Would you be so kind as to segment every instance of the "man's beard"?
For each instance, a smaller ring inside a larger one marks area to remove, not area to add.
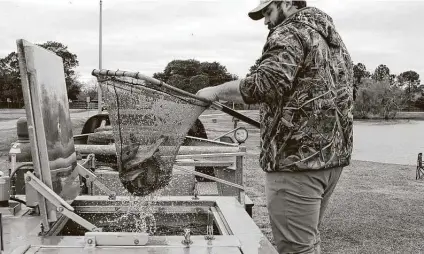
[[[269,31],[270,30],[274,28],[283,22],[286,18],[285,14],[280,10],[277,17],[276,22],[273,24],[270,23],[268,26]]]

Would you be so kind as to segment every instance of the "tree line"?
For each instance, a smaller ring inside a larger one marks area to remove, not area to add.
[[[23,102],[23,98],[19,66],[18,55],[16,52],[12,52],[0,60],[0,102],[10,101],[11,102]],[[76,100],[80,92],[83,85],[78,79],[78,75],[76,74],[75,69],[78,65],[77,55],[70,52],[67,46],[59,42],[52,41],[48,41],[37,45],[53,52],[63,59],[65,78],[68,96],[69,99]]]
[[[363,63],[358,63],[354,65],[354,96],[355,100],[354,115],[357,118],[372,118],[376,117],[388,119],[394,118],[399,111],[413,111],[424,110],[424,86],[420,84],[420,77],[418,73],[412,70],[405,71],[398,74],[391,73],[390,68],[383,64],[378,65],[372,74]]]
[[[399,74],[392,74],[388,66],[381,64],[371,73],[363,63],[356,63],[353,68],[354,76],[354,97],[355,101],[354,114],[355,118],[371,118],[375,117],[392,118],[401,110],[424,110],[424,85],[420,85],[420,77],[418,73],[412,70],[405,71]],[[181,89],[194,94],[200,89],[221,84],[225,82],[238,79],[238,75],[229,73],[226,67],[218,62],[203,62],[193,59],[183,60],[179,59],[170,61],[162,72],[153,73],[153,77]],[[96,84],[86,84],[78,80],[78,75],[75,70],[79,63],[76,54],[69,51],[67,46],[59,42],[49,41],[38,45],[55,53],[63,59],[66,85],[69,100],[86,100],[86,96],[93,100],[97,100],[97,89]],[[13,51],[5,57],[0,59],[0,102],[10,101],[15,102],[23,102],[22,91],[17,53]],[[254,73],[260,65],[260,58],[250,67],[248,75]],[[238,109],[258,108],[256,106],[238,105]]]

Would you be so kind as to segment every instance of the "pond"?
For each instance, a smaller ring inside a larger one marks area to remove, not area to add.
[[[416,165],[417,155],[420,152],[424,152],[424,121],[410,120],[394,120],[392,121],[355,121],[354,126],[354,145],[352,159],[357,160],[372,161],[377,162],[410,165]]]

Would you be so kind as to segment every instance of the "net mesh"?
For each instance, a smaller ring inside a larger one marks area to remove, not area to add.
[[[103,94],[110,120],[117,153],[117,160],[120,180],[126,189],[134,196],[145,196],[167,186],[171,179],[173,166],[177,153],[189,130],[196,120],[208,106],[205,102],[177,94],[134,78],[100,76],[98,80]]]

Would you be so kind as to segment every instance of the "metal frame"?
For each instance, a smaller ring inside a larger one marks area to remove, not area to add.
[[[38,192],[41,196],[47,200],[56,207],[56,211],[62,214],[68,218],[74,221],[85,228],[90,231],[98,232],[102,230],[101,229],[92,224],[75,213],[75,209],[70,205],[39,179],[35,175],[28,171],[25,175],[25,181]],[[75,174],[85,178],[88,182],[93,183],[98,187],[104,191],[109,194],[109,200],[113,200],[117,198],[115,192],[111,191],[103,184],[98,180],[94,173],[77,163],[77,165],[69,179],[75,179]],[[56,231],[59,227],[64,225],[64,221],[60,219],[56,220],[53,226],[47,228],[47,231],[54,230]],[[94,155],[90,155],[87,159],[84,164],[89,162],[94,159]]]
[[[217,252],[220,247],[232,247],[236,248],[245,254],[272,254],[277,253],[275,249],[239,203],[234,197],[210,196],[199,196],[199,200],[193,201],[190,196],[182,196],[178,197],[170,196],[168,197],[159,197],[156,204],[161,205],[190,206],[194,207],[199,206],[212,206],[212,211],[214,218],[218,218],[219,228],[225,230],[219,235],[214,235],[213,238],[205,236],[188,236],[189,238],[182,236],[149,236],[146,245],[141,244],[147,239],[142,235],[121,234],[122,240],[112,239],[120,235],[105,236],[105,233],[95,232],[89,233],[85,236],[71,236],[63,237],[57,236],[38,238],[40,237],[26,238],[25,235],[29,231],[23,232],[25,240],[20,242],[18,246],[25,246],[18,252],[11,252],[21,254],[48,249],[54,247],[60,254],[60,249],[68,250],[73,249],[77,252],[86,249],[90,251],[89,247],[96,251],[100,252],[102,248],[116,249],[123,253],[129,253],[124,250],[132,251],[137,250],[143,251],[152,250],[159,248],[173,249],[178,248],[190,248],[189,253],[199,253],[195,250],[203,250],[207,248]],[[130,202],[130,197],[118,196],[116,200],[110,200],[105,196],[78,196],[73,203],[76,210],[80,207],[107,205],[119,207]],[[26,221],[29,217],[15,217],[16,223],[24,224],[28,225]],[[91,247],[87,241],[95,238],[97,246],[93,246],[94,242],[91,240]],[[188,244],[183,243],[185,239],[189,239],[192,243]],[[134,241],[138,237],[139,241],[137,245]]]
[[[116,192],[112,191],[106,186],[101,182],[99,180],[97,176],[92,172],[89,169],[85,168],[85,165],[90,165],[90,168],[95,168],[95,155],[93,154],[89,154],[86,159],[82,164],[77,164],[75,172],[81,176],[82,177],[86,179],[87,183],[94,184],[100,189],[106,193],[109,197],[112,200],[116,198]]]
[[[25,174],[25,181],[31,185],[37,192],[52,204],[52,205],[56,207],[56,211],[71,219],[85,228],[90,231],[100,231],[102,230],[81,217],[74,213],[74,208],[70,205],[45,184],[33,174],[30,172],[25,173]],[[46,230],[49,231],[50,227]],[[54,222],[57,223],[57,220]]]
[[[23,92],[26,107],[26,112],[28,124],[28,131],[31,142],[31,153],[38,156],[33,156],[34,171],[51,190],[52,184],[51,173],[49,169],[49,165],[48,152],[46,144],[46,137],[44,131],[44,125],[42,116],[42,110],[39,98],[38,99],[39,93],[34,88],[34,84],[36,81],[36,77],[27,71],[27,62],[32,61],[31,56],[27,54],[26,47],[32,45],[23,40],[17,40],[21,80]],[[54,221],[57,219],[56,215],[56,211],[52,209],[52,205],[47,202],[43,196],[39,195],[39,207],[43,225],[48,229],[50,228],[49,221]]]

